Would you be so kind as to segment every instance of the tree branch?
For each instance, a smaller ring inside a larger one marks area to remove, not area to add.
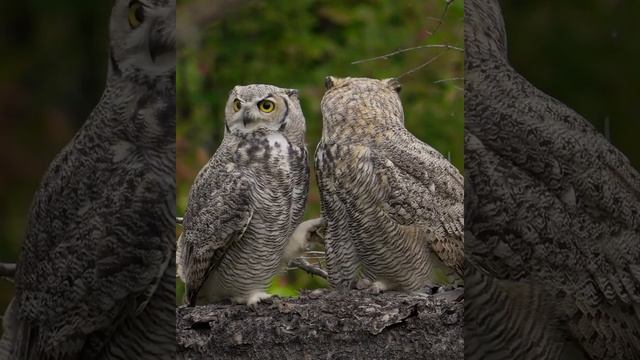
[[[446,44],[432,44],[428,45],[424,45],[416,46],[408,48],[401,49],[387,54],[371,58],[355,61],[350,64],[359,64],[361,63],[384,59],[385,60],[392,56],[394,56],[402,53],[416,50],[420,49],[431,48],[442,48],[448,50],[452,50],[462,52],[464,52],[464,49],[454,46]]]
[[[463,359],[463,302],[456,302],[445,298],[389,292],[376,295],[361,290],[325,292],[321,294],[305,292],[297,299],[272,298],[252,308],[241,305],[214,304],[189,308],[183,306],[178,308],[176,314],[177,323],[176,334],[179,358],[186,359],[367,359],[399,359],[422,358],[443,359]]]
[[[327,272],[323,269],[315,266],[311,264],[303,258],[297,258],[289,261],[289,267],[292,267],[301,269],[312,275],[320,276],[326,280],[328,280],[328,276]]]
[[[400,79],[421,69],[427,66],[435,61],[443,55],[446,51],[447,50],[444,50],[430,59],[424,63],[404,73],[397,77],[397,79]]]
[[[0,276],[5,277],[13,277],[15,276],[16,268],[16,264],[12,263],[0,263]]]
[[[416,50],[430,48],[443,48],[447,50],[453,50],[461,52],[465,52],[462,48],[446,44],[426,44],[428,45],[423,45],[400,49],[396,51],[383,55],[361,60],[358,60],[351,63],[352,65],[357,64],[378,60],[386,60],[390,57],[403,53]],[[436,27],[433,31],[429,33],[428,38],[436,34],[444,22],[444,18],[445,18],[451,5],[455,0],[446,0],[445,6],[441,15],[438,19],[437,18],[438,23]],[[423,65],[413,70],[404,74],[405,75],[410,73],[423,67]]]
[[[437,32],[443,23],[446,16],[451,5],[454,1],[455,0],[446,0],[446,4],[441,15],[438,20],[438,23],[435,29],[431,32],[430,36],[431,36],[437,33]]]

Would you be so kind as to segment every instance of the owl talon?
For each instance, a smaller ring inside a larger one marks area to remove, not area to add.
[[[271,295],[261,291],[262,292],[257,292],[253,293],[246,297],[238,297],[232,298],[233,302],[241,304],[246,304],[247,306],[255,309],[257,306],[257,304],[263,300],[267,299],[271,297]]]
[[[376,295],[381,293],[387,290],[387,286],[383,282],[377,281],[373,282],[368,279],[360,279],[355,283],[355,288],[359,290],[363,290],[367,293]]]
[[[375,281],[369,289],[368,292],[372,294],[377,294],[375,295],[382,293],[388,289],[388,286],[384,283],[380,281]]]
[[[355,289],[360,290],[362,290],[370,288],[372,285],[373,284],[371,280],[367,279],[359,279],[354,285]]]

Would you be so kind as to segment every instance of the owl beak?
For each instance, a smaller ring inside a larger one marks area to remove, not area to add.
[[[253,120],[246,112],[243,113],[242,120],[243,124],[245,128],[250,124],[254,121]]]
[[[158,58],[163,55],[175,53],[175,45],[164,41],[164,39],[159,39],[156,37],[152,37],[150,42],[149,47],[150,56],[153,62],[156,63]]]
[[[153,63],[175,63],[176,52],[175,15],[175,11],[170,7],[161,9],[155,14],[156,18],[150,28],[149,41],[148,45],[149,49],[149,54]]]

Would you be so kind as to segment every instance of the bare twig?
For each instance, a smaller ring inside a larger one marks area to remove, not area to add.
[[[400,79],[405,76],[413,73],[427,66],[435,61],[444,54],[447,50],[445,50],[430,59],[426,62],[415,68],[409,71],[404,73],[401,75],[396,78]]]
[[[16,264],[12,263],[0,263],[0,276],[5,277],[9,277],[11,278],[15,276],[16,268]]]
[[[355,61],[350,64],[358,64],[378,60],[385,59],[385,60],[392,56],[406,52],[420,49],[429,48],[443,48],[447,50],[452,50],[462,52],[464,52],[464,49],[454,46],[446,44],[430,44],[426,45],[422,45],[409,48],[402,49],[383,55],[371,58]]]
[[[436,27],[428,36],[432,36],[437,33],[437,32],[443,23],[449,9],[454,0],[446,0],[445,8],[444,8],[442,13],[438,20],[438,23]]]
[[[450,78],[438,80],[433,82],[433,84],[436,84],[451,81],[460,81],[465,79],[462,77],[452,77],[454,78]]]
[[[289,261],[289,267],[295,267],[303,270],[310,274],[318,276],[324,278],[325,280],[328,279],[328,275],[326,271],[309,263],[305,259],[301,258],[297,258]]]
[[[390,53],[383,55],[361,60],[354,61],[350,64],[358,64],[382,59],[385,60],[392,56],[394,56],[405,52],[428,48],[443,48],[449,50],[453,50],[463,52],[465,51],[461,48],[447,44],[428,44],[408,48],[400,49]],[[436,19],[438,22],[435,29],[429,33],[427,37],[430,37],[436,34],[439,30],[444,21],[444,17],[445,18],[451,5],[455,0],[445,0],[445,7],[440,17]]]

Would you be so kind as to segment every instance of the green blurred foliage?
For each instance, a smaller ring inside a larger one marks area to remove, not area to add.
[[[101,95],[107,70],[108,26],[111,1],[55,0],[0,1],[0,119],[0,261],[16,262],[25,231],[28,210],[34,193],[51,160],[71,138],[84,121]],[[3,313],[14,292],[13,284],[5,279],[0,279],[0,313]]]
[[[446,2],[442,0],[418,1],[369,0],[365,1],[319,0],[278,1],[256,1],[227,14],[204,29],[198,39],[178,49],[177,87],[177,214],[184,214],[190,187],[197,173],[215,151],[223,136],[223,111],[230,89],[239,84],[266,83],[300,90],[301,101],[307,124],[307,143],[311,156],[321,135],[322,123],[319,106],[324,90],[325,76],[361,76],[377,78],[397,77],[423,64],[440,53],[443,49],[421,49],[393,56],[387,59],[355,64],[351,62],[385,54],[397,50],[425,44],[447,44],[463,47],[463,2],[459,0],[452,3],[442,25],[437,27]],[[459,169],[463,169],[463,82],[459,80],[439,81],[463,76],[463,53],[450,50],[431,64],[401,79],[403,86],[401,97],[405,109],[406,127],[418,137],[450,158]],[[274,279],[270,291],[275,294],[295,295],[299,288],[312,288],[325,285],[297,270]],[[319,217],[320,208],[317,187],[313,173],[305,218]],[[178,8],[188,6],[198,1],[182,0]],[[177,297],[181,299],[183,284],[177,284]]]
[[[639,96],[640,68],[637,64],[640,53],[637,16],[640,12],[640,1],[628,1],[571,0],[567,1],[540,0],[536,1],[502,1],[508,37],[509,57],[515,68],[540,89],[560,100],[592,122],[596,128],[604,131],[605,119],[609,118],[611,142],[628,156],[636,168],[640,170],[640,148],[637,143],[637,138],[640,133],[640,113],[638,105]]]

